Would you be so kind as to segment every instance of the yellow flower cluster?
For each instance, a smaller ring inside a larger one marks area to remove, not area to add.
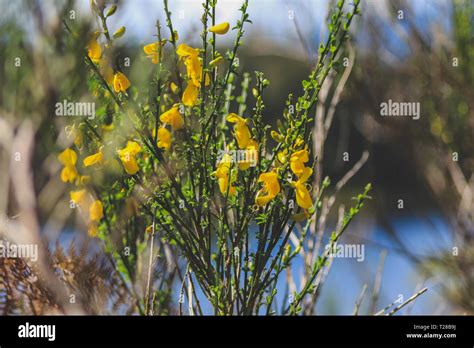
[[[184,124],[184,120],[180,112],[179,104],[175,104],[172,108],[166,111],[160,115],[159,119],[163,124],[158,128],[157,141],[158,139],[157,146],[165,150],[170,149],[172,142],[172,134],[166,127],[168,124],[174,132],[182,128]]]
[[[88,232],[89,236],[93,237],[97,237],[98,225],[99,221],[104,217],[102,201],[93,198],[93,196],[85,189],[81,189],[79,190],[70,192],[70,198],[72,202],[80,208],[83,213],[88,212],[87,221],[88,219]]]
[[[199,50],[191,47],[185,44],[180,44],[177,48],[176,53],[184,63],[186,67],[188,81],[187,86],[183,93],[182,100],[183,104],[187,106],[194,106],[197,101],[199,89],[201,85],[202,76],[203,70],[201,59],[199,56]],[[205,86],[208,86],[210,83],[210,77],[206,72],[205,81]]]
[[[204,71],[200,50],[182,43],[176,47],[176,54],[184,65],[186,69],[184,92],[174,82],[170,82],[170,90],[176,95],[182,92],[181,99],[182,105],[189,107],[195,106],[198,102],[199,92],[204,82],[204,88],[210,85],[210,75]],[[313,171],[305,165],[309,160],[309,151],[305,148],[294,152],[288,149],[277,153],[279,163],[288,163],[292,172],[298,180],[289,182],[295,190],[297,205],[304,209],[305,214],[313,205],[309,187],[307,182]],[[113,70],[102,50],[98,40],[100,33],[96,33],[88,43],[88,56],[94,64],[98,64],[99,70],[107,83],[113,86],[115,93],[124,92],[130,87],[130,81],[122,72]],[[170,150],[173,140],[173,132],[180,129],[185,125],[180,104],[175,104],[159,116],[161,124],[157,129],[157,146],[162,149]],[[252,133],[249,127],[249,120],[234,113],[230,113],[225,119],[233,125],[233,133],[238,149],[258,155],[259,145],[256,140],[252,138]],[[259,175],[258,183],[262,185],[255,198],[255,204],[262,208],[278,196],[281,191],[279,175],[280,171],[277,167]],[[238,172],[232,168],[232,158],[229,154],[225,154],[218,164],[214,173],[221,193],[225,195],[234,196],[237,191],[235,184]],[[117,150],[117,154],[127,174],[134,175],[139,171],[137,156],[142,150],[139,144],[129,140],[124,148]],[[77,156],[73,150],[67,149],[58,157],[64,167],[61,173],[61,179],[65,182],[73,182],[82,180],[76,169]],[[174,45],[179,38],[175,32],[172,39],[157,41],[143,46],[143,51],[152,64],[159,64],[162,56],[162,51],[167,41],[171,41]],[[96,234],[98,221],[103,217],[103,209],[102,204],[98,199],[87,203],[89,214],[89,231],[92,236]],[[104,164],[104,158],[102,146],[98,152],[87,157],[82,161],[85,167]],[[83,189],[78,191],[71,192],[71,199],[81,205],[85,204],[87,196],[92,196]],[[208,31],[216,35],[223,35],[227,33],[230,27],[229,23],[225,22],[210,27]],[[250,162],[239,158],[238,169],[243,171],[250,168]],[[224,59],[219,54],[213,61],[208,64],[212,69]],[[272,131],[272,137],[282,137],[277,133]],[[302,142],[292,148],[301,148]]]
[[[203,69],[202,60],[199,55],[200,51],[185,44],[180,44],[176,49],[176,53],[181,61],[183,62],[186,68],[187,85],[183,93],[181,100],[184,105],[190,107],[196,105],[203,76]],[[178,104],[174,104],[173,107],[160,115],[160,121],[164,124],[159,127],[157,137],[158,141],[157,146],[165,150],[170,149],[172,141],[172,134],[165,126],[169,125],[173,131],[179,130],[183,127],[184,123]],[[159,42],[154,42],[143,46],[143,51],[153,64],[158,64],[163,46],[169,41],[175,43],[178,39],[178,33],[174,31],[174,35],[168,39],[163,39]],[[224,35],[229,29],[229,23],[225,22],[209,28],[209,31],[217,34]],[[173,93],[178,93],[178,86],[172,81],[169,87]],[[210,82],[210,75],[206,73],[204,79],[205,86],[209,86]],[[219,56],[216,60],[215,65],[223,58]],[[94,44],[90,48],[95,48],[98,46]],[[254,147],[257,143],[253,143]],[[120,88],[120,84],[117,88]]]
[[[292,181],[291,184],[295,188],[297,205],[306,210],[312,208],[312,198],[307,185],[307,181],[312,174],[313,170],[305,165],[309,160],[309,154],[307,148],[292,153],[289,159],[291,171],[298,177],[298,181]],[[255,199],[257,205],[263,207],[276,197],[280,193],[281,189],[277,171],[274,169],[268,172],[259,174],[258,182],[262,183],[262,187],[258,192]],[[252,137],[250,129],[248,125],[248,120],[234,113],[227,115],[227,121],[234,124],[234,134],[238,147],[247,151],[258,151],[258,144]],[[221,193],[225,194],[229,189],[229,195],[235,194],[236,189],[232,184],[233,180],[230,178],[231,164],[231,158],[227,153],[219,164],[215,173],[217,178]],[[283,151],[278,154],[278,158],[281,163],[286,163],[289,151]],[[249,169],[250,163],[239,163],[239,168],[242,170]],[[275,131],[273,137],[278,135]]]
[[[131,86],[131,84],[126,75],[119,71],[114,71],[110,65],[109,61],[102,51],[101,45],[99,44],[98,39],[100,33],[96,32],[90,40],[88,44],[88,56],[92,62],[99,65],[99,70],[104,79],[108,84],[113,86],[114,91],[117,93],[121,92],[125,93],[127,89]]]
[[[141,152],[141,148],[139,144],[133,141],[128,141],[126,147],[117,151],[117,152],[127,174],[132,175],[136,174],[139,169],[136,159],[137,154]]]
[[[92,193],[82,186],[90,182],[90,176],[84,175],[80,175],[76,167],[78,156],[74,150],[67,148],[58,155],[58,160],[63,166],[61,173],[61,181],[68,183],[73,183],[78,186],[83,187],[78,190],[69,192],[71,200],[81,209],[82,213],[88,212],[86,219],[88,222],[88,232],[91,237],[97,236],[98,223],[103,217],[103,206],[101,201],[93,198]],[[125,148],[117,150],[118,155],[123,165],[124,169],[129,175],[133,175],[137,173],[139,169],[136,158],[137,154],[141,152],[141,148],[139,144],[129,140]],[[88,167],[96,165],[101,165],[105,162],[104,158],[103,147],[101,147],[98,152],[84,158],[83,163],[84,167]]]
[[[226,120],[231,123],[235,123],[234,130],[234,134],[237,141],[238,147],[241,149],[245,149],[249,143],[251,138],[251,134],[247,122],[248,121],[235,113],[231,113],[227,116]]]
[[[221,193],[225,195],[228,193],[229,196],[233,196],[236,192],[236,188],[231,184],[235,181],[235,177],[232,178],[231,172],[232,160],[231,156],[226,153],[223,157],[216,169],[215,174],[218,180],[219,189]]]
[[[177,41],[178,39],[178,34],[175,30],[173,37],[168,40],[166,39],[162,39],[161,42],[155,42],[148,44],[143,47],[144,52],[147,56],[147,58],[151,59],[152,63],[154,64],[158,64],[161,55],[161,51],[164,45],[169,41]]]
[[[234,123],[234,135],[236,139],[238,147],[245,150],[247,154],[251,153],[255,154],[258,152],[259,146],[257,142],[251,138],[251,133],[247,123],[247,120],[240,116],[234,113],[230,113],[227,117],[226,120],[231,123]],[[249,169],[250,165],[249,161],[240,161],[239,164],[239,169],[244,170]]]
[[[103,210],[102,203],[98,200],[94,200],[91,194],[86,192],[88,191],[84,188],[77,191],[71,191],[70,196],[72,201],[81,208],[81,210],[89,212],[88,221],[88,231],[90,236],[95,237],[97,234],[97,224],[103,216]],[[64,166],[61,172],[61,180],[64,182],[74,183],[79,186],[83,186],[89,182],[90,178],[89,176],[80,176],[76,167],[77,159],[77,155],[75,151],[69,148],[68,148],[59,154],[58,159],[60,163]]]
[[[151,59],[152,63],[154,64],[158,64],[159,62],[160,55],[160,51],[162,47],[166,42],[166,40],[162,40],[161,42],[155,42],[144,46],[143,49],[148,58]]]
[[[309,161],[309,154],[307,149],[303,149],[295,152],[290,156],[290,167],[292,171],[298,178],[296,182],[292,180],[292,184],[296,191],[296,195],[297,203],[300,207],[306,210],[313,206],[312,199],[306,183],[310,176],[312,175],[313,171],[311,168],[305,166],[305,163]]]
[[[182,103],[186,106],[190,107],[196,105],[197,100],[203,77],[203,69],[202,60],[199,55],[199,50],[191,47],[185,44],[181,44],[176,48],[176,53],[179,57],[180,61],[184,62],[186,68],[187,80],[187,85],[182,96]],[[162,48],[168,40],[165,39],[160,42],[155,42],[144,46],[143,49],[148,58],[151,59],[153,64],[158,64]],[[209,28],[209,31],[215,34],[223,35],[227,33],[230,27],[228,21]],[[208,73],[205,73],[204,78],[204,82],[205,86],[209,86],[210,82],[210,77]],[[175,31],[174,37],[169,39],[169,41],[175,42],[179,39],[177,34]],[[223,57],[218,57],[211,64],[217,64]],[[174,93],[176,88],[172,88]],[[95,43],[92,47],[96,47]]]
[[[246,119],[234,113],[230,113],[226,119],[229,123],[234,123],[234,133],[239,149],[244,149],[247,153],[258,154],[259,144],[251,137],[251,133]],[[232,157],[227,152],[223,157],[214,173],[218,179],[218,184],[222,194],[226,194],[228,190],[230,197],[236,193],[236,188],[231,184],[235,181],[235,177],[231,179],[231,167]],[[250,162],[244,159],[240,159],[238,166],[240,170],[247,170],[250,166]],[[259,161],[256,157],[255,161]]]

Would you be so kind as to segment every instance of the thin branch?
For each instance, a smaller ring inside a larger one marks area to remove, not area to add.
[[[381,252],[379,264],[376,275],[372,294],[371,299],[371,305],[369,311],[369,313],[374,313],[377,303],[379,296],[384,265],[386,254],[387,256],[387,252],[388,251],[384,250]]]
[[[389,313],[388,312],[387,316],[390,316],[394,314],[399,311],[408,304],[410,303],[420,296],[428,290],[426,287],[416,293],[412,296],[406,301],[394,309]]]
[[[368,287],[365,283],[360,294],[355,304],[355,306],[353,314],[355,316],[357,316],[359,312],[360,306],[365,296],[366,291]]]

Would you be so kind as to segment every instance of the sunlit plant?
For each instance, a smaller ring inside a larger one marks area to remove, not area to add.
[[[126,35],[125,25],[112,34],[107,20],[119,10],[115,5],[107,7],[105,2],[91,0],[92,12],[100,24],[89,37],[84,60],[89,67],[88,86],[98,108],[97,116],[92,120],[77,122],[67,127],[71,145],[57,156],[62,165],[61,180],[70,186],[71,206],[79,211],[91,238],[98,238],[106,253],[114,259],[118,271],[131,286],[139,268],[144,267],[140,257],[149,247],[151,256],[156,238],[180,256],[176,266],[187,270],[181,277],[181,292],[175,296],[182,313],[182,303],[187,299],[189,314],[204,314],[203,301],[207,300],[217,315],[286,314],[302,313],[301,302],[314,291],[314,281],[326,264],[329,255],[325,252],[311,265],[306,283],[277,309],[275,302],[278,281],[302,250],[310,226],[318,220],[325,191],[330,185],[329,177],[316,187],[312,186],[317,160],[313,151],[313,112],[323,84],[329,73],[340,69],[337,63],[355,15],[359,14],[359,0],[347,6],[340,0],[331,14],[327,39],[321,44],[316,63],[307,80],[302,81],[303,93],[298,96],[290,95],[274,130],[264,123],[265,91],[271,82],[258,71],[253,78],[239,70],[238,51],[243,42],[245,28],[251,24],[248,13],[248,0],[242,3],[240,18],[233,27],[228,22],[216,23],[216,0],[206,0],[203,4],[201,45],[195,48],[183,41],[174,29],[168,1],[164,0],[166,24],[156,22],[156,36],[142,46],[143,60],[137,62],[150,72],[146,90],[135,84],[116,46]],[[137,310],[143,314],[153,314],[158,291],[155,273],[151,271],[155,263],[150,261],[146,290],[137,300]],[[331,237],[331,244],[335,244],[364,203],[370,188],[368,184]],[[233,47],[225,52],[219,50],[219,36],[232,32],[236,35]],[[298,227],[302,231],[296,244],[290,242],[290,234]],[[65,21],[65,25],[74,40],[74,27]]]

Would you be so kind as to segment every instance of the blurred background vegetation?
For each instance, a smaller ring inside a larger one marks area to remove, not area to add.
[[[362,286],[367,283],[373,294],[380,292],[377,308],[393,301],[401,294],[406,297],[425,285],[430,289],[408,312],[422,314],[474,314],[474,3],[470,0],[366,0],[354,29],[349,51],[344,54],[353,61],[354,66],[335,112],[323,159],[323,174],[338,179],[358,160],[365,149],[370,153],[369,160],[343,192],[349,197],[368,181],[373,183],[372,200],[345,242],[364,244],[367,255],[363,263],[341,259],[336,261],[316,313],[347,314],[351,312]],[[32,156],[33,179],[39,214],[38,219],[42,233],[52,242],[86,239],[78,223],[69,213],[66,187],[60,182],[56,155],[69,141],[62,131],[69,121],[54,116],[54,104],[63,98],[90,99],[85,77],[88,73],[83,58],[89,32],[94,31],[88,1],[44,0],[14,1],[0,0],[0,136],[3,150],[0,154],[0,170],[14,172],[10,160],[13,140],[27,119],[34,130],[34,148]],[[240,70],[249,72],[262,71],[270,81],[266,99],[265,117],[270,124],[283,111],[287,94],[301,91],[300,81],[307,76],[325,32],[325,15],[332,2],[320,0],[297,1],[259,0],[250,3],[249,11],[253,24],[248,30],[239,58]],[[162,4],[159,0],[118,1],[120,9],[112,22],[113,30],[124,24],[128,30],[117,49],[121,57],[129,57],[131,62],[127,74],[135,87],[146,84],[150,73],[140,46],[153,41],[154,24],[157,19],[164,21]],[[200,1],[176,0],[170,5],[181,42],[199,45]],[[380,117],[380,103],[390,100],[402,102],[420,102],[422,115],[419,120],[403,117]],[[17,203],[8,197],[11,189],[8,176],[3,174],[0,178],[0,212],[14,211]],[[235,22],[240,1],[219,0],[218,19]],[[78,36],[72,40],[64,25],[65,20]],[[220,44],[222,53],[231,43],[232,35]],[[382,259],[379,275],[373,274],[381,255]],[[119,288],[116,293],[117,299],[124,296]],[[346,151],[350,160],[343,161]]]

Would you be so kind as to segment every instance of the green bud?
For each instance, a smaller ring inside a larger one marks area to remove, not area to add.
[[[298,254],[300,252],[301,248],[301,244],[297,246],[294,252],[294,254]]]
[[[106,14],[106,17],[110,17],[111,16],[115,13],[117,9],[117,5],[113,4],[109,9]]]
[[[272,138],[277,142],[283,142],[285,139],[285,137],[277,132],[273,130],[272,129],[271,133],[270,133]]]
[[[113,38],[117,39],[121,37],[125,34],[126,30],[127,29],[123,26],[118,29],[118,30],[114,32],[113,37]]]
[[[175,41],[174,42],[178,41],[179,37],[178,33],[175,29],[173,32],[173,36],[170,36],[170,37],[169,41],[171,42]]]
[[[288,259],[290,255],[291,248],[290,244],[287,244],[285,247],[285,249],[283,257],[283,262],[286,262]]]
[[[220,64],[223,60],[223,58],[224,57],[220,56],[210,62],[209,66],[211,67],[209,68],[213,68]]]

